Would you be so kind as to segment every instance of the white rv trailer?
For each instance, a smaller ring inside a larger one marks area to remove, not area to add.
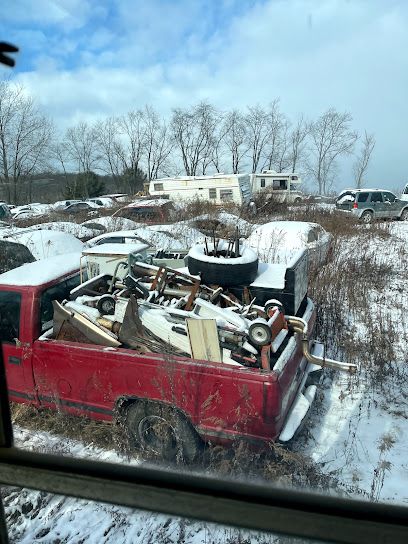
[[[281,173],[271,170],[265,170],[260,173],[254,173],[251,177],[251,182],[252,192],[255,193],[266,190],[275,195],[279,201],[288,203],[299,202],[304,198],[301,188],[302,181],[299,175],[295,173]]]
[[[170,178],[155,179],[150,181],[149,190],[150,195],[158,195],[162,196],[167,195],[174,200],[191,200],[197,198],[210,201],[220,205],[231,202],[241,205],[249,203],[251,196],[251,180],[249,174],[216,174],[212,176],[189,176]]]

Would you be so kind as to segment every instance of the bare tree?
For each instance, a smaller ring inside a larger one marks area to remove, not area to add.
[[[290,124],[288,120],[284,118],[279,136],[277,150],[278,152],[277,169],[278,172],[285,172],[289,167],[291,162],[290,155],[290,143],[289,132]]]
[[[261,170],[267,169],[270,170],[274,168],[278,171],[281,171],[280,165],[281,165],[286,154],[288,145],[287,140],[287,136],[288,122],[284,115],[279,108],[279,99],[275,99],[269,106],[269,109],[267,113],[267,119],[269,130],[268,139],[265,146],[264,159],[264,163]]]
[[[144,110],[145,132],[145,149],[147,169],[147,178],[149,182],[152,179],[157,179],[159,173],[163,168],[173,148],[173,143],[168,125],[165,120],[162,120],[154,109],[147,105]]]
[[[75,126],[67,129],[63,143],[67,155],[72,162],[75,163],[78,172],[90,172],[95,168],[100,157],[98,150],[95,128],[84,122],[80,122]]]
[[[352,118],[348,112],[340,113],[332,108],[321,115],[319,119],[310,125],[311,145],[310,147],[311,155],[308,166],[309,171],[315,179],[320,194],[326,194],[332,182],[336,167],[336,162],[339,157],[343,155],[352,153],[356,140],[358,136],[356,132],[351,130],[350,125]]]
[[[256,172],[267,143],[270,139],[271,129],[267,112],[258,105],[253,107],[248,107],[248,112],[245,117],[245,121],[247,134],[247,140],[252,163],[252,173]]]
[[[98,152],[100,159],[99,164],[101,169],[107,174],[111,175],[116,185],[120,187],[120,177],[123,171],[123,160],[122,158],[124,154],[123,145],[120,139],[120,126],[117,118],[113,117],[109,117],[96,123],[94,127],[94,131]]]
[[[21,195],[21,186],[23,181],[30,183],[33,174],[39,171],[44,167],[47,147],[50,142],[53,130],[52,124],[36,107],[32,98],[26,95],[23,88],[7,80],[0,82],[0,181],[5,187],[8,200],[17,203]]]
[[[370,159],[376,142],[375,139],[374,134],[369,134],[365,131],[364,137],[362,141],[362,147],[359,154],[356,158],[356,160],[353,166],[353,170],[355,183],[356,188],[361,188],[364,182],[364,176],[367,170]]]
[[[222,131],[224,135],[224,143],[231,155],[232,169],[233,174],[238,174],[240,170],[240,165],[243,158],[245,156],[249,149],[246,136],[246,129],[245,120],[241,112],[237,110],[233,110],[228,112],[225,118]]]
[[[123,145],[117,147],[117,151],[120,155],[122,163],[123,170],[137,172],[140,166],[140,162],[146,145],[146,132],[145,115],[142,110],[128,112],[125,116],[120,118],[118,122],[120,127],[123,140]]]
[[[189,109],[184,109],[178,108],[173,110],[171,126],[174,141],[180,152],[185,172],[189,176],[195,176],[198,170],[198,166],[201,165],[202,172],[205,173],[206,169],[211,162],[212,155],[211,150],[211,145],[213,141],[214,132],[217,122],[217,113],[214,107],[210,103],[202,102]]]
[[[301,163],[306,147],[306,140],[309,133],[309,125],[305,120],[303,114],[302,114],[297,121],[291,132],[289,137],[290,147],[290,170],[292,173],[296,171],[297,166],[300,161]]]

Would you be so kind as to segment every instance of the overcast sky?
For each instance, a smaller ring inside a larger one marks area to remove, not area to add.
[[[406,165],[408,113],[408,2],[404,0],[324,0],[206,0],[119,0],[115,2],[95,0],[16,0],[1,8],[0,39],[12,42],[21,48],[12,77],[22,82],[61,129],[84,119],[91,120],[113,114],[118,114],[150,104],[167,116],[173,107],[184,106],[206,99],[223,109],[268,103],[275,98],[280,97],[282,111],[294,120],[301,111],[311,120],[330,107],[352,113],[354,129],[374,133],[377,142],[367,177],[369,185],[400,189],[408,180],[408,169]],[[353,185],[347,166],[340,173],[337,188]],[[10,75],[11,71],[0,67],[0,76]]]

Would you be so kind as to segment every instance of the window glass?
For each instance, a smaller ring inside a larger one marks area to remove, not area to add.
[[[155,183],[154,186],[154,190],[157,191],[162,191],[163,189],[163,183]]]
[[[358,202],[367,202],[369,195],[369,193],[367,192],[363,192],[358,194],[358,199],[357,197]]]
[[[71,290],[79,285],[80,281],[80,275],[76,274],[70,278],[66,279],[60,283],[49,288],[44,291],[41,296],[40,309],[40,320],[41,332],[43,332],[52,326],[53,310],[52,301],[56,300],[60,302],[65,299],[69,299]]]
[[[115,236],[114,237],[110,237],[104,238],[98,241],[96,245],[108,244],[115,243],[124,243],[124,239],[123,237]]]
[[[216,199],[217,197],[217,189],[213,188],[210,188],[209,191],[209,198],[212,199]]]
[[[314,230],[309,231],[308,235],[307,240],[309,243],[314,242],[318,240],[318,232],[316,229],[312,229]]]
[[[220,199],[223,201],[233,201],[233,191],[231,190],[221,189],[220,192]]]
[[[261,187],[264,188],[265,186],[265,178],[261,178]]]
[[[375,192],[371,194],[371,202],[382,202],[383,200],[382,193],[378,192]]]
[[[384,201],[395,202],[396,198],[396,197],[393,193],[389,192],[384,192],[383,195]]]
[[[10,291],[0,291],[0,337],[3,342],[13,342],[14,338],[19,338],[20,311],[21,305],[21,294]]]

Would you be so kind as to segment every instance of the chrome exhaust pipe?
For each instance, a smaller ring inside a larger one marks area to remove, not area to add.
[[[354,364],[345,363],[327,358],[315,356],[310,353],[309,349],[308,326],[306,321],[301,318],[293,316],[284,316],[293,331],[302,335],[302,341],[303,355],[309,362],[317,365],[347,372],[353,374],[357,372],[358,366]]]

